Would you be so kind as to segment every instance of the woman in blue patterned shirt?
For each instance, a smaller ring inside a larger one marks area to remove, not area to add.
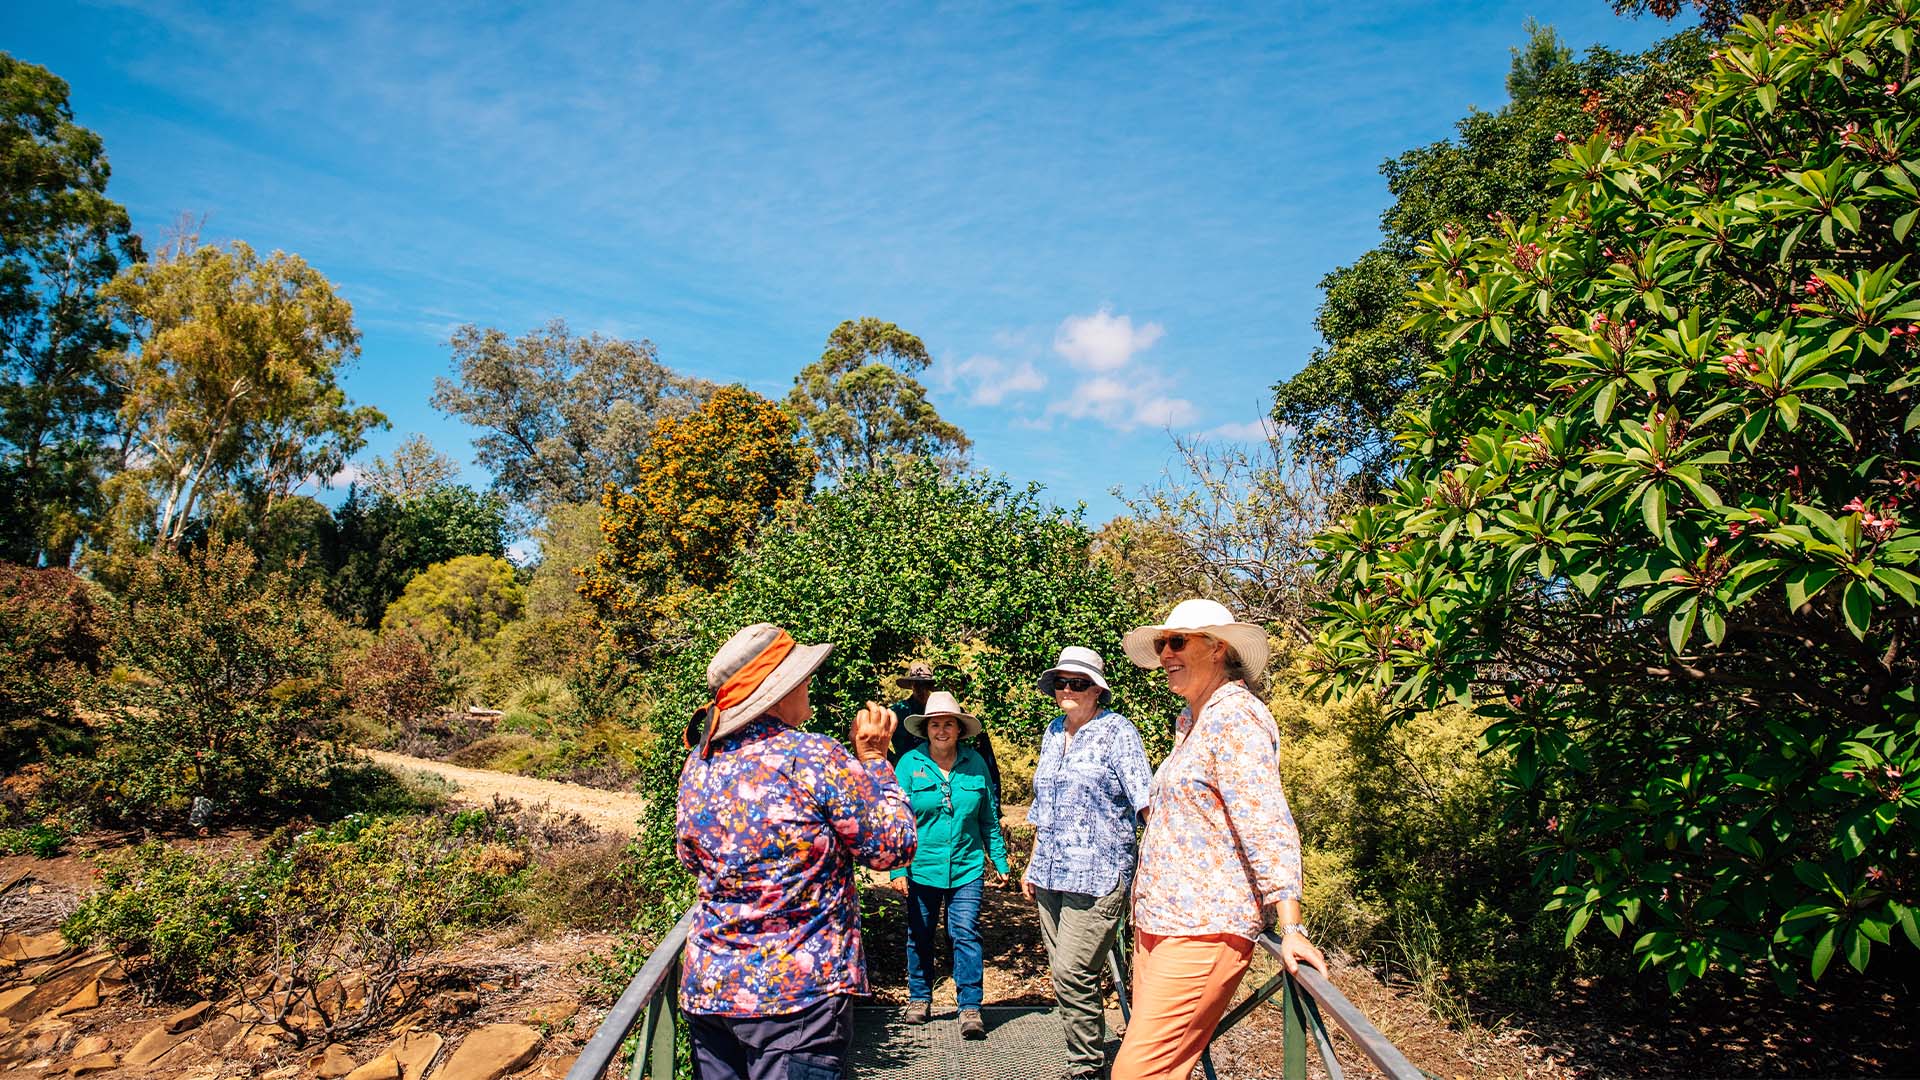
[[[1104,707],[1112,700],[1101,657],[1089,648],[1067,647],[1038,683],[1063,711],[1047,728],[1034,778],[1034,794],[1027,820],[1037,828],[1033,852],[1023,883],[1024,895],[1036,902],[1067,1043],[1070,1078],[1088,1078],[1102,1075],[1106,1034],[1101,986],[1102,966],[1125,913],[1137,846],[1137,825],[1145,819],[1152,775],[1138,731],[1128,719]]]

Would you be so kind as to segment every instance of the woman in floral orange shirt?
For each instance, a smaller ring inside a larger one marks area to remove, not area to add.
[[[1176,606],[1163,624],[1136,628],[1123,639],[1128,657],[1141,667],[1164,669],[1171,689],[1188,703],[1177,722],[1175,747],[1155,774],[1150,796],[1152,811],[1141,845],[1134,885],[1135,960],[1132,1017],[1112,1072],[1113,1080],[1186,1079],[1203,1051],[1248,965],[1260,932],[1277,922],[1283,936],[1282,960],[1290,973],[1303,962],[1325,972],[1324,956],[1308,939],[1301,921],[1301,862],[1298,832],[1282,791],[1278,767],[1278,732],[1268,708],[1245,684],[1264,671],[1269,648],[1264,628],[1235,620],[1226,607],[1208,600],[1187,600]]]

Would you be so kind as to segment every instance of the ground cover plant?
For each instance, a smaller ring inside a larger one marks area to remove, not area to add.
[[[1748,20],[1718,45],[1710,73],[1643,130],[1604,129],[1566,144],[1559,199],[1542,215],[1438,232],[1423,249],[1415,326],[1441,343],[1423,378],[1426,403],[1401,426],[1406,475],[1383,505],[1362,510],[1321,540],[1332,589],[1317,649],[1333,686],[1381,688],[1400,707],[1469,702],[1489,724],[1485,741],[1509,757],[1506,797],[1573,941],[1596,922],[1674,990],[1711,972],[1770,971],[1784,989],[1888,952],[1912,962],[1920,888],[1920,679],[1909,646],[1920,591],[1920,543],[1901,518],[1920,485],[1914,390],[1920,383],[1920,301],[1910,257],[1920,204],[1920,89],[1911,60],[1920,2],[1878,0],[1792,22]]]

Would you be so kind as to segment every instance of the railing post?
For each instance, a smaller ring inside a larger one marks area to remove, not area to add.
[[[1306,1042],[1308,1037],[1305,1012],[1302,1006],[1300,989],[1292,976],[1287,974],[1283,967],[1282,1008],[1284,1016],[1283,1053],[1283,1077],[1287,1080],[1307,1080]]]
[[[640,1080],[647,1075],[656,1080],[674,1080],[677,1071],[678,1027],[677,987],[681,964],[676,961],[671,968],[663,989],[648,1001],[641,1027],[641,1032],[629,1073],[629,1080]]]

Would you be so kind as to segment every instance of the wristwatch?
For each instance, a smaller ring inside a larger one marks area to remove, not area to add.
[[[1285,923],[1281,928],[1281,937],[1284,939],[1287,935],[1298,934],[1309,941],[1311,940],[1304,923]]]

